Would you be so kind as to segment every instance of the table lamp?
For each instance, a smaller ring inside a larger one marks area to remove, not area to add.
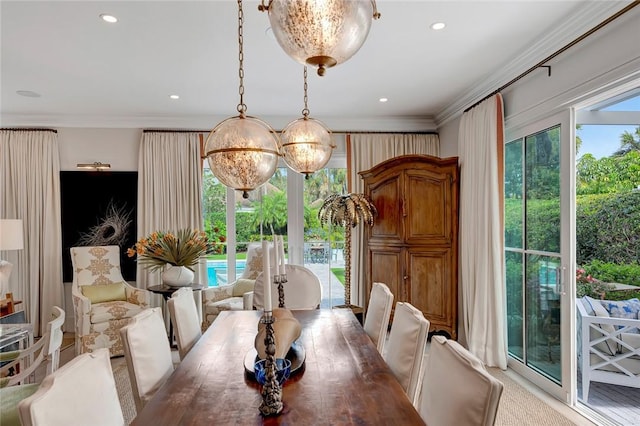
[[[0,251],[16,250],[20,250],[24,248],[23,233],[23,221],[20,219],[0,219]],[[0,260],[0,296],[6,293],[8,289],[9,279],[13,265],[9,262],[4,260]]]

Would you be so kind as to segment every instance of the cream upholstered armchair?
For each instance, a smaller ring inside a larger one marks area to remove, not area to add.
[[[119,330],[130,322],[135,315],[150,307],[150,293],[145,290],[136,288],[128,284],[121,275],[120,262],[120,251],[118,246],[71,247],[71,256],[74,273],[72,287],[72,294],[75,312],[76,354],[91,352],[99,348],[108,348],[111,356],[123,355],[123,348]]]
[[[206,288],[202,291],[203,329],[208,328],[213,322],[220,312],[227,310],[253,310],[252,295],[256,278],[263,271],[263,256],[261,243],[257,242],[248,244],[246,264],[245,268],[239,279],[229,285],[216,287]]]

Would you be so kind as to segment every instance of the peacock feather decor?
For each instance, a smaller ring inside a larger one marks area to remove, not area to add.
[[[318,212],[318,216],[322,226],[329,223],[335,226],[342,226],[345,230],[345,305],[351,308],[350,268],[351,264],[351,229],[362,223],[373,226],[377,211],[374,205],[364,194],[354,193],[347,194],[332,194],[325,199]]]

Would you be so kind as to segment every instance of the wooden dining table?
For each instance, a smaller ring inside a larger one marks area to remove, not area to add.
[[[133,425],[354,425],[423,425],[424,423],[393,374],[350,309],[323,309],[292,312],[303,328],[298,343],[304,348],[305,358],[304,365],[286,381],[282,388],[283,411],[278,415],[264,418],[260,413],[261,387],[245,368],[244,358],[254,347],[261,311],[226,311],[221,313],[162,386],[134,420]]]

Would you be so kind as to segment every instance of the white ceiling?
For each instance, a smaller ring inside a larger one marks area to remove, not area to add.
[[[1,1],[1,126],[189,128],[210,129],[222,119],[237,114],[238,83],[237,3],[233,1]],[[323,78],[309,71],[309,107],[312,115],[337,130],[432,130],[473,103],[628,4],[630,1],[406,1],[378,0],[381,19],[373,22],[369,37],[359,52],[347,62],[330,69]],[[302,67],[284,54],[274,39],[265,33],[269,25],[268,15],[257,10],[258,1],[244,1],[245,99],[249,115],[261,117],[277,128],[300,116],[303,105]],[[117,16],[120,22],[109,25],[98,18],[102,12]],[[439,20],[448,24],[443,31],[432,31],[428,25]],[[17,95],[20,89],[40,93],[39,99]],[[180,100],[170,100],[169,94],[180,94]],[[378,103],[379,97],[388,97],[388,103]]]

